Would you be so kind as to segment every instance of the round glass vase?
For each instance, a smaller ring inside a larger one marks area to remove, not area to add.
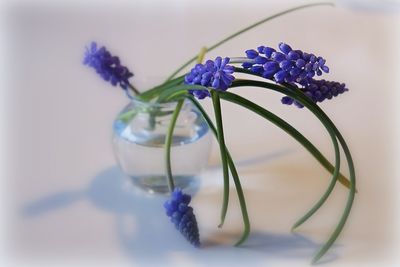
[[[169,189],[166,176],[165,152],[164,147],[166,134],[171,120],[172,114],[176,106],[176,102],[161,103],[145,102],[135,98],[119,113],[113,125],[113,149],[118,163],[123,172],[130,177],[135,185],[151,193],[167,193]],[[197,108],[189,101],[185,100],[177,120],[172,139],[171,152],[171,164],[174,182],[176,187],[187,188],[195,187],[198,183],[197,177],[208,162],[211,146],[211,136],[208,125]]]

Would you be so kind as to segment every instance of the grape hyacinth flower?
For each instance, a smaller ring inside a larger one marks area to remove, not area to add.
[[[302,91],[315,103],[323,101],[327,99],[331,99],[347,91],[348,91],[344,83],[335,82],[333,81],[319,80],[309,79],[306,86],[303,88],[298,88]],[[282,98],[281,103],[289,105],[293,104],[300,108],[304,106],[300,103],[299,103],[290,97],[286,96]]]
[[[120,64],[119,58],[111,55],[111,54],[104,46],[99,48],[95,42],[91,42],[90,47],[86,47],[83,63],[95,69],[98,74],[105,80],[109,82],[114,86],[119,85],[125,90],[130,86],[128,79],[134,75],[130,72],[128,68]]]
[[[201,85],[207,87],[211,87],[217,90],[225,91],[232,83],[235,78],[232,74],[233,74],[234,70],[234,66],[228,65],[230,58],[226,57],[223,60],[221,57],[217,57],[214,61],[208,60],[203,64],[197,64],[185,77],[185,84],[192,85]],[[203,90],[189,90],[189,93],[200,99],[202,99],[210,95],[209,91]]]
[[[242,64],[243,67],[268,79],[272,79],[278,83],[291,83],[296,82],[305,85],[309,79],[314,77],[315,75],[320,76],[323,72],[328,73],[329,69],[325,64],[325,59],[319,56],[318,57],[313,54],[307,53],[300,50],[293,50],[290,46],[282,42],[279,45],[279,51],[277,51],[273,48],[265,46],[259,46],[256,50],[252,49],[245,51],[247,57],[249,61]]]
[[[175,188],[171,195],[171,198],[164,203],[164,208],[165,206],[167,216],[170,217],[171,222],[173,222],[175,226],[190,243],[196,247],[200,247],[199,232],[197,223],[196,218],[193,212],[193,208],[189,206],[191,200],[191,196],[183,193],[181,189]]]

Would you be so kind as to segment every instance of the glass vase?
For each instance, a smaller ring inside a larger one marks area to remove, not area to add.
[[[165,139],[172,115],[177,103],[175,102],[161,103],[145,102],[135,98],[119,113],[113,125],[113,148],[118,163],[123,172],[132,180],[135,185],[151,193],[167,193],[169,189],[165,172],[165,154],[164,147]],[[211,148],[211,136],[208,125],[196,107],[189,101],[185,101],[177,120],[172,139],[171,154],[171,163],[174,182],[176,187],[185,188],[193,187],[198,183],[197,178],[201,171],[207,164]]]

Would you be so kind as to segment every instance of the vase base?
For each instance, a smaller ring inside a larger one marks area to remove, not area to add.
[[[134,185],[147,192],[153,194],[168,194],[169,190],[166,175],[148,175],[144,176],[129,176]],[[198,179],[196,176],[182,175],[174,176],[174,181],[175,187],[188,190],[190,191],[198,187]]]

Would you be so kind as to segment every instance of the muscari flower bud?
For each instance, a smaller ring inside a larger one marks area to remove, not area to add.
[[[325,59],[299,50],[294,50],[288,45],[282,42],[278,46],[281,53],[272,48],[264,46],[259,46],[257,50],[251,49],[246,51],[246,55],[251,61],[243,63],[244,68],[249,69],[265,78],[271,79],[272,78],[279,83],[287,83],[296,82],[302,84],[306,80],[315,76],[316,75],[320,76],[323,72],[328,73],[330,69],[325,64]],[[277,66],[272,64],[269,62],[278,63],[280,67],[273,70],[272,66]],[[264,67],[264,71],[257,67],[262,64]]]
[[[197,221],[195,216],[193,212],[193,208],[189,206],[191,200],[191,196],[183,193],[181,189],[177,188],[171,193],[171,198],[164,203],[165,210],[167,215],[175,226],[181,233],[190,243],[196,247],[200,247],[199,233]]]
[[[118,85],[125,89],[130,85],[128,79],[134,75],[130,72],[128,68],[120,64],[119,58],[115,56],[112,56],[110,52],[104,47],[98,48],[96,42],[91,42],[90,47],[86,47],[83,64],[87,65],[95,69],[98,74],[105,80],[109,82],[114,86]]]

